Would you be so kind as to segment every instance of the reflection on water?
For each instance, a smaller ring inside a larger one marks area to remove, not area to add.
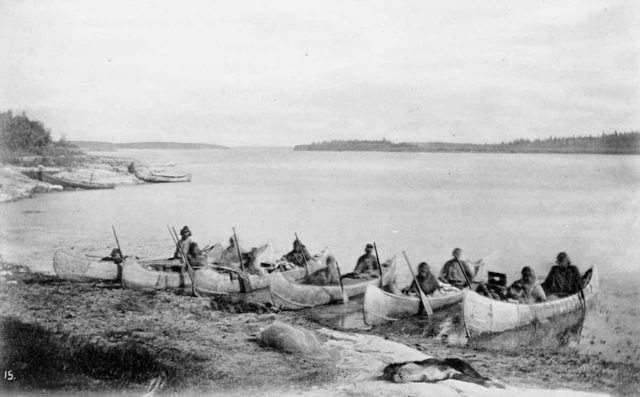
[[[356,298],[352,298],[346,303],[341,303],[316,307],[306,310],[306,314],[311,318],[320,323],[329,327],[334,328],[348,330],[352,329],[367,330],[373,328],[364,323],[363,310],[362,306],[363,302],[363,296]]]
[[[468,343],[470,346],[477,347],[489,350],[520,350],[525,348],[530,349],[543,349],[556,350],[566,348],[579,350],[579,344],[585,318],[585,314],[581,309],[564,315],[555,317],[544,323],[536,323],[514,330],[507,331],[497,334],[477,337],[469,340]]]
[[[535,323],[525,327],[496,334],[484,335],[471,339],[467,338],[462,319],[461,305],[455,305],[447,310],[436,312],[430,317],[422,315],[404,319],[374,327],[376,333],[403,336],[417,336],[427,338],[434,338],[450,345],[469,346],[486,350],[505,350],[514,351],[524,349],[539,349],[543,350],[574,349],[581,351],[579,343],[582,335],[585,313],[581,310],[555,317],[543,323]],[[362,308],[362,298],[352,300],[345,304],[338,304],[322,306],[306,310],[306,314],[317,322],[333,328],[348,330],[369,330],[373,328],[364,323]]]

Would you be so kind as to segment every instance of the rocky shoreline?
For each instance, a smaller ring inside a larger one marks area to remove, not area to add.
[[[128,171],[128,166],[133,162],[138,169],[148,167],[137,160],[129,158],[88,156],[83,156],[71,167],[43,167],[42,172],[52,176],[74,180],[104,184],[112,184],[116,186],[131,185],[144,183]],[[12,202],[18,200],[31,198],[38,194],[57,192],[69,189],[62,186],[38,180],[38,167],[3,165],[0,168],[0,203]]]

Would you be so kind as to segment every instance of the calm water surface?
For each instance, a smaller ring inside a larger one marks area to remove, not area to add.
[[[179,228],[188,224],[200,246],[228,240],[234,226],[241,240],[250,247],[271,241],[280,254],[289,251],[296,233],[313,252],[329,246],[345,271],[351,270],[367,242],[376,242],[381,258],[406,252],[414,266],[425,260],[437,271],[456,247],[462,247],[465,259],[488,258],[486,269],[506,272],[510,282],[516,280],[523,265],[531,266],[541,278],[548,272],[557,253],[565,250],[581,271],[598,264],[601,276],[600,304],[595,318],[583,327],[584,347],[622,361],[639,362],[640,319],[637,304],[640,293],[640,157],[631,156],[570,155],[294,152],[290,149],[245,148],[228,150],[176,151],[126,150],[111,155],[136,158],[162,169],[192,172],[192,183],[123,186],[109,191],[78,191],[42,195],[30,200],[0,205],[0,253],[5,260],[24,263],[39,271],[53,272],[51,261],[55,249],[106,255],[115,244],[110,226],[115,226],[124,254],[158,257],[172,254],[172,242],[165,225]],[[409,283],[410,275],[403,258],[399,262],[399,284]]]

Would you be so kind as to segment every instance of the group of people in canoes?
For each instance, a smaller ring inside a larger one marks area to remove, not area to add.
[[[562,297],[577,293],[583,288],[583,280],[577,267],[573,265],[565,252],[560,252],[556,258],[556,263],[542,283],[538,282],[534,270],[528,266],[523,267],[521,271],[521,278],[514,282],[509,287],[489,284],[480,280],[475,291],[493,299],[529,304],[533,303],[546,302],[549,296]],[[428,263],[423,262],[418,265],[418,273],[410,286],[400,291],[406,295],[415,295],[419,294],[417,283],[425,296],[453,287],[460,289],[468,286],[474,279],[482,261],[471,263],[459,259],[462,252],[459,248],[455,248],[452,254],[454,258],[446,262],[442,268],[438,277],[431,273]]]
[[[547,301],[550,294],[560,298],[581,291],[583,282],[578,268],[573,265],[565,251],[557,254],[556,263],[542,284],[538,282],[534,271],[529,265],[522,268],[520,278],[508,287],[493,284],[478,280],[475,291],[493,299],[523,303],[535,303]],[[443,265],[437,277],[431,272],[428,262],[419,263],[415,278],[409,286],[400,290],[394,281],[388,287],[393,293],[407,295],[417,295],[420,290],[426,295],[465,288],[475,279],[483,259],[476,262],[470,262],[460,259],[463,251],[459,248],[455,248],[452,253],[453,257]],[[338,285],[341,278],[363,279],[380,277],[381,272],[379,259],[372,244],[366,244],[364,254],[359,257],[352,272],[341,275],[334,257],[329,257],[325,267],[308,276],[307,283],[318,285]],[[197,269],[204,267],[207,262],[207,256],[192,238],[192,233],[187,225],[180,230],[180,239],[177,244],[173,257],[183,262],[185,257],[192,268]],[[238,268],[240,255],[247,271],[254,273],[259,271],[251,266],[256,249],[247,251],[238,244],[235,236],[231,236],[227,247],[221,252],[215,261]],[[298,267],[306,267],[313,258],[305,246],[296,238],[293,243],[293,249],[279,259],[272,270],[286,271]],[[111,255],[102,259],[118,263],[122,261],[120,252],[117,248],[112,250]]]

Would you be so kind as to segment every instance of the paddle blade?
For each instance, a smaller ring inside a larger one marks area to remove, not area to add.
[[[427,315],[430,316],[433,314],[433,310],[427,298],[421,290],[420,291],[420,298],[424,308]]]
[[[240,289],[242,293],[248,293],[253,292],[253,288],[252,288],[250,279],[248,274],[244,273],[240,275],[240,280],[239,278],[240,284]]]

